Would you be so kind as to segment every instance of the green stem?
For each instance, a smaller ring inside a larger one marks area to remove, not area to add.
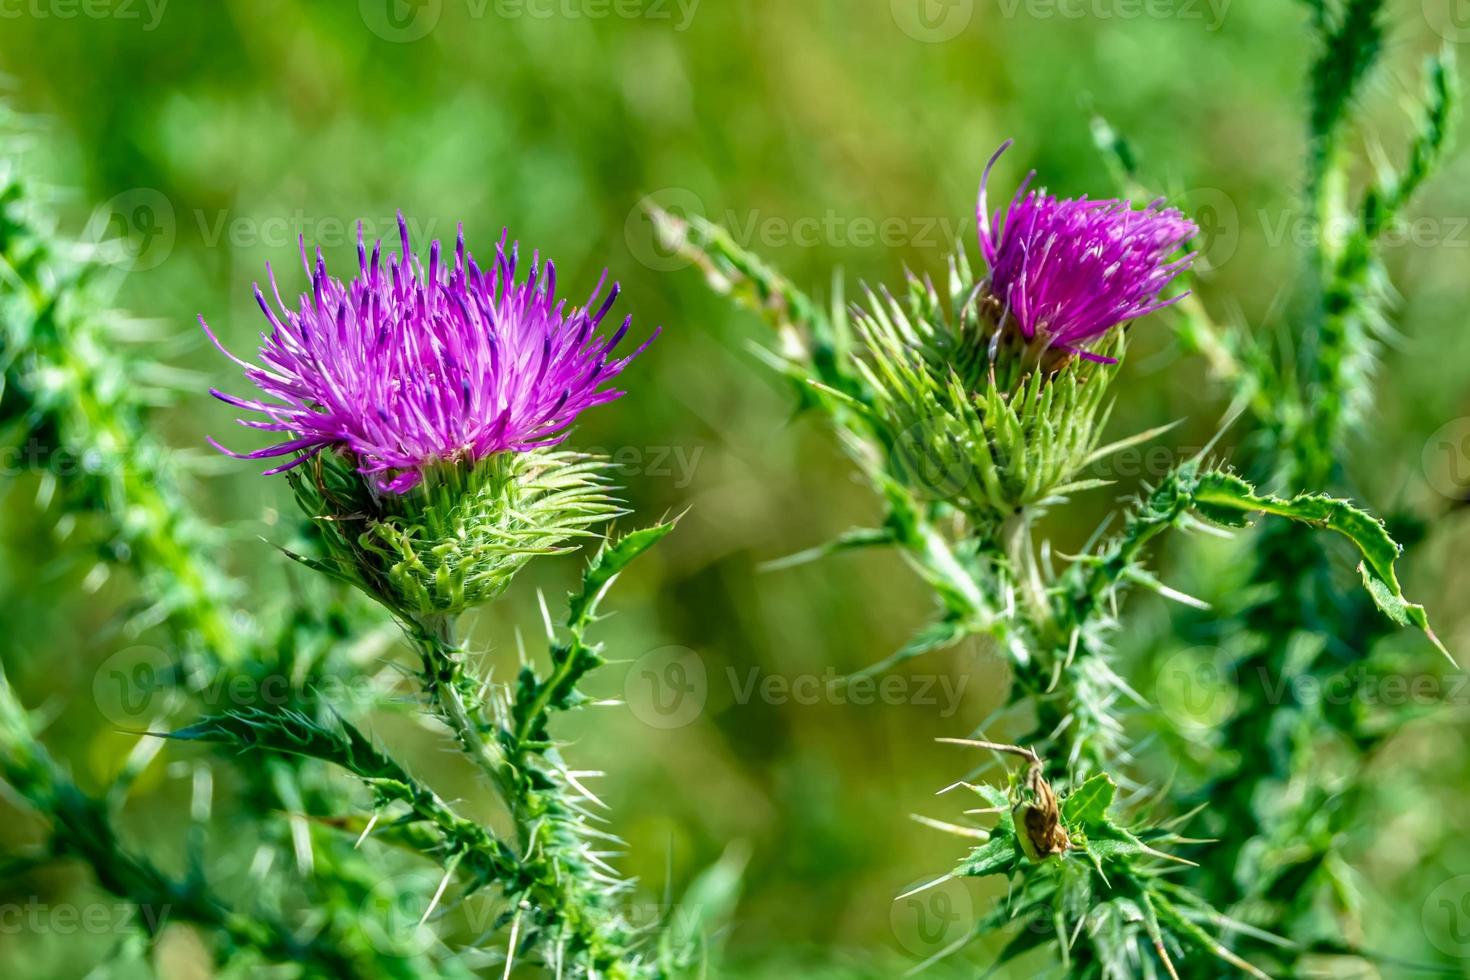
[[[632,933],[618,912],[623,885],[598,871],[580,821],[578,808],[557,769],[535,764],[532,736],[536,724],[543,723],[551,694],[575,674],[574,657],[559,662],[551,678],[540,685],[536,701],[513,730],[485,716],[483,703],[463,667],[463,650],[457,641],[452,616],[426,618],[408,630],[424,662],[423,682],[437,716],[451,729],[464,752],[486,776],[501,799],[516,828],[520,882],[506,887],[508,898],[521,900],[541,925],[543,953],[550,961],[554,945],[558,960],[583,964],[583,976],[615,980],[661,977],[656,967],[641,962],[631,953]],[[503,737],[504,745],[486,735],[493,732]]]
[[[506,757],[484,734],[493,727],[482,714],[476,693],[472,692],[463,668],[463,650],[457,640],[455,619],[449,615],[425,619],[410,635],[418,647],[423,663],[423,684],[440,718],[452,732],[464,752],[489,780],[506,806],[513,808],[517,797],[513,779],[508,774]]]

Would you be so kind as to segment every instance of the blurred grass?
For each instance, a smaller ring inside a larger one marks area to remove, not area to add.
[[[643,5],[646,17],[593,16],[596,0],[520,4],[423,0],[398,12],[438,19],[418,41],[384,40],[386,4],[253,0],[166,4],[160,20],[54,16],[64,5],[45,1],[2,23],[0,57],[11,103],[43,126],[23,164],[58,189],[67,228],[83,229],[97,204],[143,247],[120,301],[174,326],[181,343],[144,354],[202,372],[199,392],[159,416],[171,445],[197,450],[207,434],[254,446],[203,389],[242,387],[228,364],[200,342],[192,319],[202,312],[234,349],[248,350],[261,324],[248,287],[271,261],[288,296],[303,288],[295,236],[322,246],[339,273],[356,263],[349,228],[360,217],[389,238],[397,208],[427,234],[450,239],[462,221],[472,249],[488,252],[502,227],[555,259],[571,300],[610,266],[641,334],[662,323],[664,336],[627,376],[628,398],[587,416],[573,443],[626,453],[628,498],[643,517],[691,508],[675,534],[619,587],[604,635],[632,667],[608,667],[599,683],[635,704],[579,719],[578,763],[611,773],[603,788],[633,849],[626,863],[654,893],[684,884],[738,838],[754,850],[731,952],[758,975],[806,975],[844,948],[858,961],[895,962],[938,948],[893,896],[952,864],[960,843],[912,824],[905,815],[958,809],[934,795],[975,761],[930,740],[971,730],[1000,700],[1000,661],[984,649],[957,649],[907,666],[908,696],[870,706],[740,696],[749,680],[849,672],[885,657],[927,616],[927,597],[893,555],[860,555],[767,574],[757,566],[871,520],[878,510],[818,423],[791,417],[791,395],[744,351],[757,331],[656,250],[638,204],[647,193],[729,223],[798,282],[823,292],[833,266],[870,282],[895,280],[903,265],[936,271],[956,234],[971,244],[973,197],[983,161],[1005,137],[1017,139],[996,180],[1004,188],[1034,166],[1058,192],[1112,193],[1089,139],[1090,114],[1100,111],[1135,142],[1159,187],[1219,216],[1204,298],[1219,315],[1255,322],[1292,306],[1305,44],[1292,5],[1227,5],[1222,16],[1123,17],[1128,5],[1098,4],[1071,18],[1034,3],[932,5],[971,16],[957,37],[927,43],[902,30],[925,0],[718,3]],[[57,569],[48,527],[34,516],[32,479],[12,480],[0,529],[4,661],[28,702],[58,713],[48,737],[86,783],[109,771],[132,743],[98,714],[91,695],[96,668],[123,643],[108,630],[129,584],[81,593],[86,566]],[[1460,152],[1427,195],[1439,241],[1389,249],[1411,331],[1386,364],[1379,434],[1349,471],[1379,508],[1435,499],[1420,461],[1427,436],[1470,410],[1464,307],[1470,156]],[[1201,446],[1224,410],[1197,363],[1180,362],[1160,317],[1140,325],[1113,426],[1120,433],[1184,417],[1175,445]],[[272,512],[290,507],[285,486],[233,463],[193,488],[202,509],[238,532],[223,562],[258,590],[290,587],[270,539]],[[1388,948],[1423,950],[1418,882],[1389,842],[1367,841],[1364,859]],[[1463,519],[1444,527],[1407,573],[1450,637],[1464,640]],[[74,938],[50,930],[0,932],[0,962],[26,975],[80,975],[117,936]],[[705,670],[707,703],[683,728],[655,728],[639,667],[664,662],[689,650]],[[479,622],[475,638],[510,657],[514,627],[535,636],[534,588],[559,598],[577,569],[568,559],[537,565]],[[1397,94],[1413,88],[1420,55],[1441,43],[1417,2],[1405,0],[1374,114],[1388,134],[1404,132]],[[0,903],[95,901],[81,875],[45,872],[0,884]],[[1446,803],[1467,788],[1462,753],[1434,755],[1445,724],[1406,734],[1406,756],[1444,775]],[[188,800],[163,763],[153,789],[132,806],[140,833],[156,838]],[[385,721],[379,731],[453,786],[458,771],[419,730]],[[1112,502],[1101,490],[1052,529],[1061,551],[1077,545]],[[913,697],[925,680],[965,686],[952,717]],[[950,911],[985,908],[997,896],[979,889],[952,893]],[[18,816],[0,836],[24,840],[31,825]],[[1444,866],[1467,855],[1451,839]]]

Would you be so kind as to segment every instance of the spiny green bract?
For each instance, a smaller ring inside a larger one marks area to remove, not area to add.
[[[1078,476],[1093,461],[1107,417],[1105,394],[1116,374],[1116,365],[1069,357],[1054,357],[1023,348],[1000,327],[977,294],[966,262],[960,254],[951,260],[949,296],[944,298],[930,282],[910,276],[907,305],[882,288],[853,316],[864,351],[856,363],[871,395],[870,415],[898,476],[921,497],[949,502],[981,527],[991,526],[1021,508],[1034,507],[1097,483]],[[1121,355],[1121,338],[1109,343],[1108,354]]]
[[[535,556],[567,551],[571,540],[596,536],[590,528],[623,513],[607,489],[605,460],[571,452],[498,453],[467,468],[447,463],[425,469],[423,483],[403,494],[378,493],[357,473],[351,461],[340,454],[326,453],[289,474],[299,503],[318,525],[328,560],[304,559],[307,563],[352,582],[399,615],[412,619],[455,614],[501,595],[515,574]]]

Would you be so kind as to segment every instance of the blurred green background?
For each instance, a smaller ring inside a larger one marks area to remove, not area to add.
[[[66,230],[126,237],[132,248],[118,302],[177,336],[142,356],[201,374],[197,389],[156,416],[170,445],[199,456],[207,433],[241,449],[257,445],[204,390],[244,385],[193,326],[201,312],[236,352],[247,353],[262,324],[249,290],[271,261],[288,296],[304,288],[295,238],[322,247],[339,275],[355,268],[352,223],[389,238],[402,208],[422,245],[463,223],[471,249],[487,255],[502,229],[556,259],[564,294],[577,302],[608,266],[641,335],[662,324],[664,335],[625,376],[628,397],[585,417],[571,444],[615,452],[640,519],[688,510],[678,530],[615,590],[603,634],[616,658],[596,684],[629,705],[585,713],[572,722],[576,763],[610,773],[599,786],[632,850],[623,863],[652,895],[680,888],[733,844],[749,848],[746,889],[729,946],[732,964],[760,976],[803,976],[847,963],[890,977],[955,937],[998,897],[991,886],[946,886],[942,901],[894,903],[905,887],[952,867],[964,843],[911,822],[910,812],[953,818],[963,805],[935,792],[970,772],[976,757],[932,739],[969,733],[1003,698],[1006,671],[996,654],[976,644],[909,663],[869,704],[837,703],[812,681],[866,667],[899,647],[930,614],[930,597],[895,555],[872,553],[771,572],[761,565],[876,519],[879,509],[818,419],[793,418],[793,394],[747,351],[769,337],[655,245],[640,200],[704,212],[805,286],[826,294],[836,266],[852,281],[895,282],[905,265],[936,274],[957,236],[973,249],[973,202],[982,164],[1004,138],[1018,141],[996,172],[1002,194],[1031,167],[1053,191],[1108,197],[1115,189],[1090,140],[1090,116],[1101,112],[1136,143],[1144,171],[1206,226],[1205,302],[1221,319],[1290,324],[1306,219],[1298,210],[1306,40],[1296,4],[1003,0],[344,0],[90,0],[8,0],[0,5],[0,63],[8,102],[37,124],[20,163],[51,186]],[[1386,356],[1373,439],[1347,467],[1362,497],[1380,511],[1406,505],[1446,515],[1406,569],[1411,593],[1429,606],[1451,650],[1465,648],[1468,529],[1449,503],[1464,484],[1425,448],[1441,427],[1470,414],[1470,341],[1463,312],[1470,261],[1470,154],[1458,152],[1424,197],[1417,224],[1386,253],[1401,293],[1404,337]],[[86,784],[103,780],[132,746],[92,695],[100,667],[132,641],[109,627],[134,593],[118,578],[86,593],[83,569],[56,570],[51,520],[35,503],[36,482],[8,471],[0,532],[0,646],[22,697],[51,721],[45,738]],[[1383,818],[1352,844],[1370,904],[1371,945],[1411,958],[1445,958],[1430,892],[1470,870],[1463,697],[1395,740],[1381,775]],[[1112,425],[1116,435],[1183,418],[1165,444],[1200,447],[1226,408],[1200,364],[1180,358],[1161,316],[1138,327]],[[233,533],[222,561],[263,596],[292,586],[276,550],[288,488],[232,462],[191,485],[198,506]],[[1470,40],[1470,24],[1453,0],[1403,0],[1370,110],[1385,146],[1398,147],[1424,53]],[[14,976],[81,976],[105,955],[116,935],[25,924],[0,920],[0,969]],[[579,568],[573,557],[540,562],[476,622],[474,636],[492,658],[513,658],[516,628],[536,639],[535,588],[557,601]],[[140,841],[169,850],[189,797],[167,748],[129,812]],[[449,791],[470,783],[434,736],[398,717],[365,722]],[[1071,551],[1151,467],[1146,461],[1051,522],[1058,551]],[[81,872],[0,880],[0,905],[98,901]],[[1193,585],[1240,558],[1230,546],[1189,544],[1172,551],[1174,580]],[[1167,608],[1139,598],[1137,648],[1167,632]],[[1,803],[6,842],[34,838],[34,820]]]

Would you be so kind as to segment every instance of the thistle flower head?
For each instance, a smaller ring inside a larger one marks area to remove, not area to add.
[[[862,346],[857,365],[882,428],[892,470],[911,492],[952,503],[978,526],[997,526],[1021,508],[1043,508],[1073,492],[1098,484],[1082,472],[1095,457],[1108,414],[1107,396],[1126,337],[1116,327],[1177,301],[1159,296],[1193,256],[1170,259],[1196,228],[1178,212],[1155,203],[1140,210],[1120,200],[1059,199],[1029,188],[1029,175],[1008,205],[991,215],[986,197],[990,173],[1009,141],[989,160],[980,183],[978,222],[981,249],[989,274],[979,284],[961,252],[951,260],[947,296],[926,277],[909,276],[906,305],[884,289],[869,295],[867,306],[854,309],[853,320]]]
[[[241,366],[263,395],[248,400],[212,390],[215,397],[258,417],[239,420],[244,426],[283,434],[282,441],[261,450],[240,454],[213,444],[228,455],[248,459],[293,457],[266,473],[287,471],[330,447],[348,454],[379,491],[403,493],[422,482],[424,470],[445,463],[470,465],[501,452],[525,452],[558,444],[581,411],[620,397],[620,391],[606,387],[643,348],[619,359],[612,355],[631,327],[631,316],[609,335],[598,332],[621,290],[615,283],[605,296],[606,272],[583,307],[570,309],[555,297],[556,268],[535,253],[522,281],[518,248],[503,234],[490,267],[482,270],[466,249],[462,227],[451,264],[444,262],[437,240],[431,247],[427,268],[411,254],[407,224],[400,213],[401,252],[383,262],[381,241],[368,254],[359,225],[359,273],[347,284],[329,275],[319,250],[313,265],[302,243],[302,258],[311,284],[294,308],[284,301],[268,266],[278,313],[256,285],[255,296],[271,328],[262,337],[258,367],[233,356],[200,317],[201,324],[219,349]]]
[[[244,399],[214,391],[215,397],[259,417],[240,420],[249,427],[283,434],[282,442],[248,454],[219,449],[241,459],[292,457],[268,473],[287,472],[298,501],[317,526],[325,560],[305,560],[362,588],[401,616],[414,619],[456,613],[499,595],[531,558],[564,550],[622,511],[609,492],[606,461],[553,449],[582,410],[621,396],[607,386],[643,348],[619,359],[611,356],[630,328],[631,317],[612,333],[598,332],[620,291],[615,284],[604,296],[605,274],[584,307],[570,309],[555,297],[556,276],[553,264],[534,255],[526,271],[503,234],[490,267],[483,271],[465,248],[462,229],[451,264],[445,262],[435,241],[426,267],[411,254],[407,225],[400,214],[401,251],[384,262],[380,242],[369,254],[359,229],[359,274],[348,284],[329,276],[319,251],[313,264],[301,249],[311,286],[294,308],[284,302],[271,274],[276,309],[254,290],[271,328],[262,335],[258,366],[233,357],[204,325],[205,331],[261,391],[260,398]]]
[[[1126,200],[1062,199],[1029,187],[1034,171],[1022,182],[1010,204],[990,214],[987,197],[989,175],[998,158],[1011,144],[1007,140],[990,160],[982,177],[977,210],[980,248],[990,271],[987,289],[1003,320],[1011,320],[1027,344],[1040,343],[1047,348],[1097,361],[1111,360],[1087,348],[1115,327],[1172,304],[1186,294],[1160,300],[1160,294],[1193,260],[1192,254],[1170,262],[1170,258],[1198,229],[1177,210],[1163,208],[1162,198],[1139,210]]]

